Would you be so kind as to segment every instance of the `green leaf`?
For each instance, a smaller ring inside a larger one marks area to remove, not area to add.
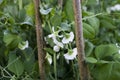
[[[50,18],[50,19],[52,26],[57,27],[55,26],[60,26],[61,22],[61,15],[57,14],[55,14],[55,15]]]
[[[8,66],[8,70],[9,70],[19,77],[21,74],[22,76],[23,70],[24,72],[24,67],[22,61],[21,62],[20,58],[17,57],[15,53],[10,53],[9,55]]]
[[[91,63],[97,63],[97,60],[95,58],[91,57],[86,57],[85,60],[86,62]]]
[[[109,29],[115,29],[116,28],[112,23],[108,21],[103,19],[104,20],[100,20],[101,26],[102,27]]]
[[[27,16],[24,21],[24,22],[21,23],[21,25],[28,25],[33,26],[33,22],[32,18]]]
[[[99,31],[100,22],[98,18],[94,17],[90,18],[87,19],[87,20],[90,25],[94,28],[96,35]]]
[[[66,0],[65,9],[66,16],[69,21],[73,21],[74,19],[74,12],[73,7],[72,0]]]
[[[87,5],[92,5],[90,6],[96,5],[97,1],[98,0],[88,0],[87,3]]]
[[[29,73],[32,72],[34,66],[35,60],[35,55],[32,49],[33,48],[27,48],[26,50],[25,48],[24,55],[25,59],[24,60],[24,64],[23,62],[24,66],[25,71]]]
[[[34,3],[30,2],[32,3],[29,3],[29,4],[25,6],[26,14],[31,17],[33,17],[35,13],[34,8]]]
[[[112,54],[118,53],[119,48],[114,44],[109,44],[103,45],[104,44],[97,46],[95,49],[95,55],[97,59],[102,59],[108,56],[112,56]]]
[[[17,21],[21,23],[22,22],[24,21],[26,17],[26,13],[25,9],[22,9],[18,12],[17,17]]]
[[[70,31],[71,29],[70,23],[69,25],[68,22],[62,22],[61,25],[61,29],[64,31]]]
[[[55,52],[54,53],[53,49],[49,48],[44,48],[44,50],[53,55]]]
[[[15,34],[5,33],[3,39],[4,43],[5,41],[6,46],[10,48],[11,49],[13,49],[17,47],[20,41],[21,43],[22,39],[20,36],[19,36]]]
[[[16,40],[17,35],[9,34],[4,34],[4,36],[3,40],[6,44],[7,47],[15,38]]]
[[[87,38],[91,39],[95,37],[95,31],[93,27],[88,24],[83,22],[83,34],[85,38]]]
[[[97,64],[101,64],[110,63],[116,63],[113,61],[108,61],[102,60],[98,60]]]
[[[86,56],[90,56],[93,50],[94,46],[91,42],[87,41],[85,43],[85,52]]]
[[[94,16],[94,13],[87,11],[82,11],[82,13],[83,19],[87,19],[87,17]]]
[[[119,80],[120,78],[119,74],[120,76],[120,67],[119,69],[120,63],[107,63],[109,64],[96,65],[94,69],[90,72],[92,72],[93,79],[96,80],[104,80],[102,79],[107,80]]]

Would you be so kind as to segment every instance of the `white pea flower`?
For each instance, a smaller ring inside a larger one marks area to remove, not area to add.
[[[56,33],[53,26],[52,28],[52,31],[53,33],[47,36],[50,38],[55,38],[56,36],[57,31]]]
[[[85,6],[84,6],[81,8],[85,11],[87,11],[87,7]]]
[[[22,42],[18,44],[18,48],[20,48],[22,50],[26,49],[27,47],[28,49],[29,42],[27,41],[23,42]]]
[[[53,49],[55,52],[59,52],[60,48],[59,46],[55,45],[53,48]]]
[[[57,55],[57,59],[61,58],[60,57],[60,53],[58,54]]]
[[[72,49],[74,50],[69,50],[68,53],[64,54],[65,59],[68,60],[72,60],[76,58],[77,54],[77,48]]]
[[[73,41],[74,37],[74,33],[72,32],[71,32],[66,36],[68,37],[64,37],[62,40],[63,43],[66,44]]]
[[[54,28],[53,26],[52,29],[53,33],[47,36],[50,38],[52,38],[54,43],[58,46],[62,48],[63,48],[63,43],[58,41],[56,38],[58,36],[59,37],[63,37],[58,35],[59,31],[56,31],[55,33]]]
[[[120,11],[120,4],[116,4],[115,6],[111,7],[111,10],[114,11]]]
[[[120,4],[117,4],[111,7],[108,7],[107,10],[108,14],[109,13],[112,11],[120,11]]]
[[[57,40],[56,38],[53,38],[53,41],[56,45],[61,47],[62,49],[64,45],[62,45],[64,44],[58,41]]]
[[[51,63],[52,65],[52,56],[47,53],[46,57],[50,65]]]
[[[101,2],[98,0],[96,0],[97,4],[99,4]]]
[[[118,54],[120,54],[120,50],[118,50]]]

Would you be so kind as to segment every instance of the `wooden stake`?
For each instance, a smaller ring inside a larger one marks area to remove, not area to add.
[[[43,35],[42,26],[39,14],[39,0],[32,0],[34,1],[35,9],[35,17],[36,31],[37,42],[38,54],[38,58],[39,68],[40,76],[40,80],[45,80],[45,74],[44,63],[45,59],[44,61],[45,57],[45,54],[43,50],[44,46],[43,41]]]
[[[63,0],[58,0],[58,6],[62,9],[63,4]]]
[[[76,43],[78,55],[78,60],[79,68],[80,76],[81,80],[90,80],[89,77],[90,77],[89,74],[88,68],[86,62],[85,64],[85,60],[84,45],[83,31],[82,28],[82,17],[81,4],[81,0],[73,0],[74,14],[75,20],[75,24],[76,28],[75,26],[76,39]]]

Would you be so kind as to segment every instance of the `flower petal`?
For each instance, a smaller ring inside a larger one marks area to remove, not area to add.
[[[53,49],[55,52],[59,52],[60,48],[59,46],[55,45]]]
[[[62,48],[63,48],[63,44],[60,42],[56,40],[58,39],[54,38],[53,37],[53,41],[56,45],[61,47]]]
[[[62,43],[66,44],[70,42],[69,41],[65,36],[62,40]]]
[[[52,56],[47,53],[46,57],[50,65],[51,63],[52,65]]]
[[[64,54],[65,59],[70,60],[74,60],[72,59],[76,58],[77,54],[77,48],[74,48],[73,51],[72,55],[71,53],[68,53]],[[68,52],[69,52],[69,51],[68,50]]]
[[[74,33],[72,32],[70,32],[70,36],[69,41],[72,42],[74,38]]]
[[[48,38],[54,38],[56,36],[54,34],[50,34],[49,33]]]
[[[66,54],[64,54],[65,59],[69,60],[73,60],[74,58],[74,56],[73,56],[68,53]]]
[[[73,51],[73,53],[76,57],[77,53],[77,48],[74,48]]]
[[[48,60],[49,64],[52,64],[52,57],[48,57]]]
[[[72,32],[70,32],[69,35],[71,37],[67,38],[65,36],[62,40],[62,43],[67,44],[70,42],[73,42],[74,38],[74,33]]]

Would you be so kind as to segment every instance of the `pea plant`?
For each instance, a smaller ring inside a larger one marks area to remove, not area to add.
[[[36,2],[37,0],[0,0],[0,80],[84,80],[82,75],[81,74],[85,73],[89,80],[119,80],[120,78],[120,32],[120,1],[118,0],[60,0],[38,0],[40,2]],[[78,47],[79,43],[77,43],[79,36],[76,32],[78,28],[76,28],[76,20],[77,16],[75,12],[75,4],[74,6],[75,1],[79,1],[81,6],[80,10],[82,31],[83,33],[83,40],[82,45],[83,43],[84,62],[86,66],[83,67],[87,69],[86,71],[87,73],[83,72],[83,73],[79,70],[82,64],[79,64],[81,57],[78,55],[82,53],[77,51],[79,51]],[[39,54],[39,48],[43,52]],[[40,16],[36,16],[36,14],[39,15]]]

